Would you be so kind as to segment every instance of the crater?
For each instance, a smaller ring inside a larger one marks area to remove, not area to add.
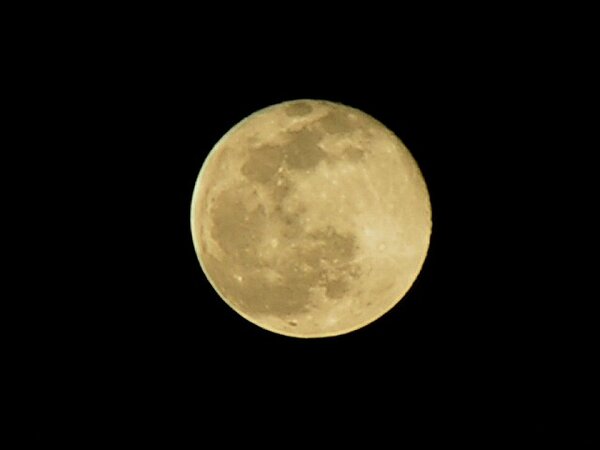
[[[313,111],[313,107],[306,102],[299,101],[301,102],[295,102],[285,107],[285,114],[290,117],[297,117],[304,116],[309,114]]]

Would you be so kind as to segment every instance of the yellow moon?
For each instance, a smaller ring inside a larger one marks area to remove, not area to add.
[[[428,191],[419,167],[403,143],[381,123],[362,111],[340,104],[318,100],[295,100],[274,105],[251,114],[228,131],[212,149],[201,168],[194,190],[191,208],[191,227],[194,246],[203,272],[219,296],[234,310],[249,321],[267,330],[287,336],[310,338],[333,336],[350,332],[373,322],[394,307],[407,292],[420,272],[428,250],[431,231],[431,209]]]

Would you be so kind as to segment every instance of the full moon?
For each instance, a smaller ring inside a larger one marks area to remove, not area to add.
[[[340,335],[356,330],[380,318],[403,298],[420,272],[428,250],[431,231],[431,208],[427,187],[418,165],[404,144],[380,122],[362,111],[341,104],[319,100],[295,100],[267,107],[246,117],[223,136],[210,152],[201,169],[194,189],[191,208],[191,227],[193,242],[202,270],[215,291],[232,309],[251,322],[269,331],[293,337],[312,338]]]

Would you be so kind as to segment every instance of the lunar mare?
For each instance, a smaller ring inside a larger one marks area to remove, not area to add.
[[[399,302],[418,276],[427,254],[431,230],[431,209],[427,187],[417,164],[403,143],[381,123],[359,110],[340,104],[317,100],[297,100],[271,106],[252,114],[233,127],[212,149],[202,167],[193,194],[191,213],[192,238],[202,269],[219,296],[240,315],[262,328],[285,335],[299,337],[322,337],[343,334],[360,328],[379,318]]]

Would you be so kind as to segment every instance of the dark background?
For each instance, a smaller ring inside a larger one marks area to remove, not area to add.
[[[58,311],[68,326],[55,331],[63,336],[62,350],[75,370],[68,376],[128,428],[139,422],[171,424],[185,432],[201,423],[203,430],[224,422],[263,436],[274,429],[286,431],[290,442],[334,428],[353,440],[419,429],[423,439],[481,435],[487,438],[521,432],[534,437],[549,435],[547,415],[555,401],[555,352],[560,351],[567,324],[551,319],[559,289],[546,221],[537,220],[549,206],[558,218],[573,208],[557,188],[554,149],[548,142],[563,125],[555,119],[561,99],[548,75],[554,69],[556,45],[529,31],[529,19],[492,22],[487,15],[462,27],[444,20],[444,11],[425,16],[422,26],[403,28],[412,21],[380,10],[351,21],[289,15],[289,21],[223,21],[218,14],[184,15],[159,11],[116,14],[89,29],[88,21],[80,21],[59,42],[45,43],[50,59],[40,68],[61,80],[42,86],[52,92],[48,116],[57,104],[69,111],[54,134],[68,136],[63,155],[71,176],[63,187],[75,216],[64,232],[78,247],[67,279],[69,301]],[[220,300],[202,273],[191,240],[189,213],[193,186],[205,157],[221,136],[246,115],[275,103],[302,97],[342,102],[374,116],[400,137],[418,162],[429,188],[433,214],[431,245],[422,272],[404,299],[384,317],[354,333],[332,338],[303,340],[276,335],[247,322]],[[571,163],[566,157],[558,162],[566,171]]]
[[[494,427],[494,421],[476,412],[485,411],[493,417],[518,402],[518,426],[534,430],[539,424],[538,360],[544,358],[537,322],[532,316],[538,305],[527,278],[527,254],[523,254],[523,235],[531,231],[522,213],[530,201],[518,193],[525,161],[532,156],[522,126],[522,104],[516,101],[518,85],[527,82],[502,73],[502,64],[472,55],[455,55],[450,48],[406,58],[404,51],[379,55],[365,48],[359,58],[352,49],[332,62],[327,55],[289,52],[283,59],[278,51],[260,55],[222,54],[227,61],[189,54],[189,47],[143,55],[132,74],[117,82],[120,97],[116,124],[126,136],[111,153],[126,193],[118,202],[122,214],[113,225],[118,236],[116,297],[109,301],[110,323],[117,326],[116,358],[151,385],[161,384],[160,395],[203,397],[216,390],[220,405],[245,417],[253,415],[253,405],[266,404],[286,412],[314,408],[317,423],[331,413],[381,425],[398,420],[393,412],[386,419],[378,405],[401,410],[406,403],[425,413],[431,404],[452,423],[461,422],[454,409],[469,411],[463,419]],[[215,293],[201,271],[190,237],[189,213],[192,190],[203,160],[217,140],[242,118],[262,107],[294,98],[328,99],[359,108],[380,120],[403,140],[420,166],[430,191],[433,214],[433,230],[428,258],[414,286],[397,307],[376,322],[351,334],[325,339],[292,339],[262,330],[234,313]]]

